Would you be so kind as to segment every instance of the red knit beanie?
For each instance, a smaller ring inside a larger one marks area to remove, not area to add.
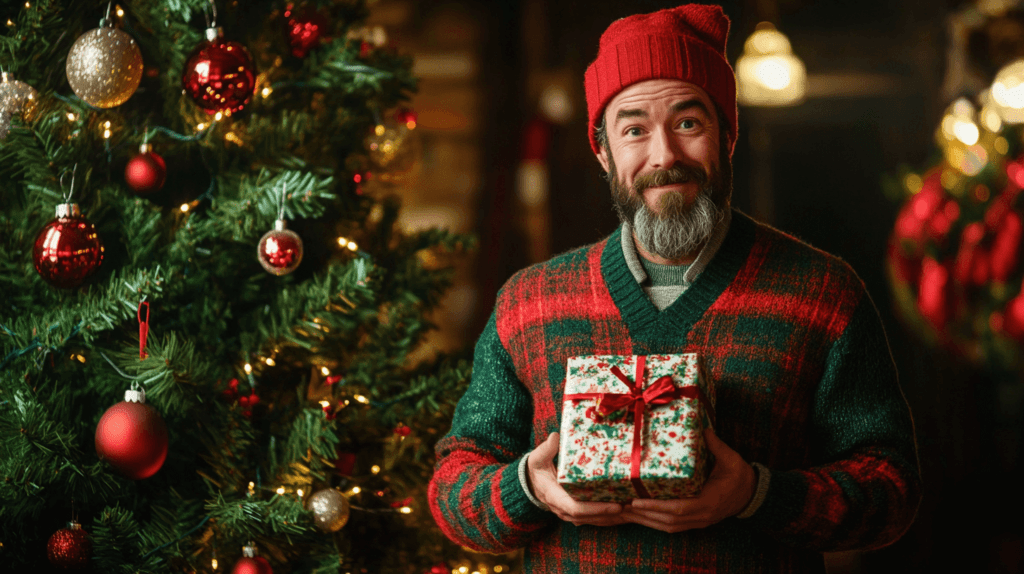
[[[601,37],[597,58],[585,72],[585,85],[589,123],[588,135],[594,154],[599,153],[599,146],[594,134],[606,106],[617,93],[632,84],[649,79],[679,79],[703,88],[725,116],[728,129],[730,156],[734,147],[738,130],[735,75],[725,56],[725,48],[730,22],[720,6],[689,4],[648,14],[640,14],[620,19],[611,24]]]

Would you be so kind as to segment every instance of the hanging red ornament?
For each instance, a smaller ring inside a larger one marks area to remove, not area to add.
[[[47,554],[49,562],[54,566],[65,569],[75,569],[87,565],[91,554],[91,542],[87,533],[77,521],[70,521],[66,528],[57,531],[49,539],[47,545]]]
[[[285,220],[279,218],[275,223],[274,229],[263,235],[258,246],[258,258],[260,263],[267,272],[279,276],[287,274],[295,270],[301,261],[303,254],[303,243],[300,237],[292,231],[287,229]]]
[[[238,112],[250,101],[255,91],[256,83],[256,75],[254,62],[247,48],[241,43],[224,40],[222,28],[208,28],[206,32],[206,40],[193,49],[185,65],[182,80],[185,92],[189,94],[195,103],[209,114]]]
[[[139,154],[134,157],[127,163],[125,171],[125,179],[128,186],[133,192],[139,195],[147,195],[161,189],[165,183],[167,172],[163,158],[151,150],[149,144],[141,144]]]
[[[918,297],[918,306],[922,316],[929,321],[936,330],[942,332],[947,322],[950,318],[949,299],[950,275],[945,266],[931,257],[926,256],[923,260]]]
[[[160,469],[166,458],[168,447],[168,436],[166,426],[160,414],[150,405],[145,404],[145,392],[141,389],[125,391],[125,400],[110,407],[101,418],[97,427],[95,437],[95,447],[100,458],[106,460],[120,473],[130,479],[137,480],[150,477]]]
[[[993,241],[991,253],[991,277],[994,282],[1005,282],[1018,265],[1019,254],[1021,241],[1024,236],[1024,224],[1019,214],[1013,210],[1009,210],[1002,219],[1002,221]]]
[[[232,574],[273,574],[273,571],[268,561],[264,558],[259,556],[254,543],[251,542],[242,548],[243,556],[235,565],[232,570]]]
[[[303,59],[309,51],[320,45],[325,38],[328,27],[327,19],[319,12],[309,7],[295,9],[294,4],[289,4],[284,13],[286,20],[286,28],[291,49],[293,55]]]
[[[40,231],[35,240],[33,252],[33,262],[38,273],[52,286],[65,289],[73,289],[79,286],[100,267],[103,259],[104,249],[102,242],[93,224],[82,217],[78,205],[71,202],[57,205],[55,218]]]

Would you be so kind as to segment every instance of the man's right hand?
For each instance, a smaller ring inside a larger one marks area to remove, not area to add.
[[[616,503],[590,502],[575,501],[558,483],[556,470],[553,461],[559,450],[559,433],[551,433],[543,443],[530,453],[527,461],[528,479],[534,496],[549,507],[559,518],[578,526],[585,524],[603,526],[623,524],[627,522],[622,515],[623,505]]]

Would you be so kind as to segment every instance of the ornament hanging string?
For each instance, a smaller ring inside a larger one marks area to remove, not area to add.
[[[142,301],[139,305],[137,314],[139,322],[139,333],[140,345],[139,349],[140,359],[145,359],[148,355],[145,350],[148,336],[149,326],[149,302]],[[146,316],[144,320],[141,311],[144,305],[146,309]]]
[[[215,2],[214,0],[210,0],[210,5],[212,12],[212,22],[209,14],[204,11],[204,16],[206,16],[207,28],[216,28],[216,22],[217,14]]]
[[[285,205],[285,200],[287,193],[287,182],[283,182],[283,188],[279,204],[279,213],[278,218],[279,220],[284,219]]]
[[[66,204],[70,204],[74,189],[75,178],[77,170],[77,162],[73,168],[72,173],[72,177],[70,187],[67,192],[63,194],[64,200]],[[64,185],[63,179],[67,175],[67,171],[65,170],[60,177],[59,182],[61,188],[63,193]]]

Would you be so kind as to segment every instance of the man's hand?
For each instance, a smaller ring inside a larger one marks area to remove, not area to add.
[[[624,509],[622,515],[628,521],[671,533],[697,528],[704,528],[741,512],[753,498],[757,486],[753,467],[708,429],[704,435],[709,449],[716,459],[716,465],[698,497],[670,500],[636,499]]]
[[[585,524],[603,526],[622,524],[628,521],[622,515],[623,506],[616,503],[582,502],[574,500],[557,482],[557,474],[553,462],[559,448],[559,433],[553,433],[529,455],[527,463],[528,478],[533,494],[544,503],[561,519],[577,526]]]

